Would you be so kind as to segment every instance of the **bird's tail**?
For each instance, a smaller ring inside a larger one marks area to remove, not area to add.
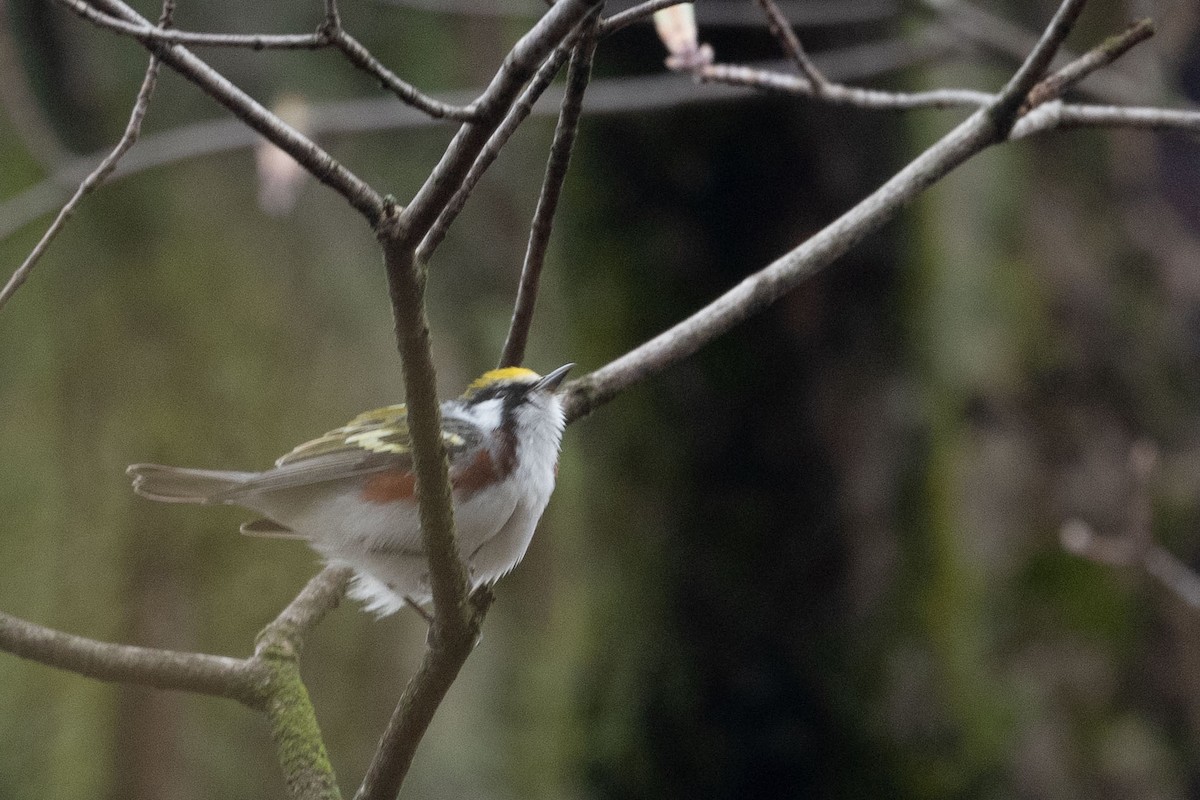
[[[182,468],[152,464],[133,464],[126,469],[127,474],[133,477],[133,488],[138,494],[157,501],[180,503],[195,503],[202,504],[227,502],[249,480],[256,477],[257,473]]]

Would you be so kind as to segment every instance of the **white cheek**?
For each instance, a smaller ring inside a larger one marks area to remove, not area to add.
[[[503,401],[497,397],[479,403],[472,406],[469,413],[472,421],[483,430],[488,431],[494,430],[500,426],[502,421]]]

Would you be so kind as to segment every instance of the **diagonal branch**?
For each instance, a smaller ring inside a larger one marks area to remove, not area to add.
[[[69,220],[82,200],[108,178],[124,155],[137,141],[149,102],[156,86],[160,62],[157,57],[151,56],[128,122],[121,137],[113,149],[82,182],[33,249],[0,290],[0,310],[28,278],[34,267]]]
[[[598,35],[603,37],[621,30],[628,26],[653,16],[655,12],[680,4],[682,0],[647,0],[628,9],[613,14],[601,20],[597,31]]]
[[[799,246],[746,279],[691,316],[587,376],[569,383],[565,390],[565,404],[568,420],[579,419],[632,385],[666,369],[769,305],[844,254],[864,237],[882,226],[929,186],[978,153],[1009,136],[1016,109],[1042,74],[1082,7],[1084,0],[1064,0],[1040,41],[1000,94],[965,120],[861,202]]]
[[[523,361],[555,213],[566,176],[583,106],[583,99],[590,77],[596,46],[595,28],[585,33],[572,52],[564,95],[540,194],[534,215],[510,327],[499,361],[499,367],[518,365]]]
[[[1026,108],[1031,108],[1058,98],[1092,73],[1113,63],[1133,47],[1154,35],[1154,22],[1147,18],[1133,23],[1120,33],[1111,37],[1100,45],[1072,61],[1037,84],[1029,93]]]
[[[125,21],[99,11],[84,0],[58,0],[77,14],[99,27],[131,37],[147,45],[158,43],[211,47],[244,48],[255,50],[278,49],[287,50],[337,48],[352,65],[375,78],[402,101],[434,117],[461,120],[471,119],[474,115],[472,109],[444,104],[425,94],[389,70],[341,26],[336,6],[327,12],[325,21],[317,32],[310,34],[244,34],[204,33],[162,29]]]
[[[773,0],[756,0],[768,18],[768,25],[771,32],[781,43],[785,51],[793,60],[802,74],[809,80],[815,94],[822,95],[828,82],[805,51],[790,23],[783,14]]]
[[[483,175],[496,159],[513,134],[530,114],[534,103],[547,88],[570,54],[570,48],[563,46],[556,49],[544,63],[509,110],[501,124],[497,127],[471,166],[461,185],[451,198],[417,249],[418,262],[427,262],[465,206],[468,199]]]
[[[989,112],[994,121],[998,140],[1006,138],[1017,118],[1019,111],[1032,89],[1045,75],[1058,51],[1070,33],[1087,0],[1063,0],[1050,22],[1029,54],[999,93]]]
[[[531,30],[522,37],[510,51],[500,69],[475,104],[479,119],[463,125],[422,187],[400,215],[394,238],[413,247],[424,238],[460,186],[491,135],[499,126],[524,85],[534,76],[539,66],[550,54],[587,16],[601,0],[561,0],[553,5]]]
[[[331,44],[337,48],[353,66],[377,79],[385,88],[393,92],[401,101],[418,109],[436,119],[447,119],[465,121],[474,119],[476,114],[473,108],[456,106],[441,102],[419,91],[416,87],[400,78],[387,68],[360,43],[339,25],[331,26],[327,24],[325,30]]]
[[[156,42],[143,42],[145,47],[252,128],[293,157],[316,178],[339,193],[374,226],[382,216],[383,201],[378,193],[334,159],[314,142],[289,126],[203,61],[182,46]],[[120,0],[96,0],[96,4],[113,16],[135,24],[149,25],[143,17]],[[64,4],[68,0],[56,0]]]

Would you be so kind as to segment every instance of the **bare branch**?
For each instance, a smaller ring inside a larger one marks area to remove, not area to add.
[[[75,13],[98,27],[128,36],[145,44],[158,43],[213,47],[244,48],[256,50],[275,49],[318,49],[328,46],[329,40],[321,33],[307,34],[233,34],[192,32],[168,29],[128,22],[101,12],[84,0],[57,0]]]
[[[436,118],[467,120],[473,117],[471,109],[444,104],[428,96],[390,71],[351,35],[341,27],[336,5],[326,4],[326,19],[319,30],[312,34],[220,34],[165,30],[124,21],[98,11],[85,0],[58,0],[79,15],[100,27],[129,36],[145,44],[160,43],[215,47],[247,48],[255,50],[274,49],[319,49],[332,46],[338,49],[352,65],[375,78],[402,101]]]
[[[696,352],[701,347],[765,308],[849,250],[852,246],[896,215],[911,200],[950,171],[994,142],[990,121],[984,109],[970,116],[861,202],[798,247],[746,279],[685,320],[583,378],[570,382],[565,389],[565,405],[568,420],[578,420],[622,391]]]
[[[341,24],[340,15],[337,4],[337,0],[325,0],[325,25],[330,29],[336,30],[341,28]]]
[[[785,53],[791,57],[799,70],[808,80],[815,94],[822,95],[828,83],[806,52],[788,21],[773,0],[756,0],[768,18],[768,26],[771,32],[780,41]]]
[[[947,89],[913,93],[883,92],[833,84],[826,81],[804,53],[789,26],[781,26],[777,9],[772,13],[770,0],[759,0],[771,17],[773,29],[777,30],[806,76],[801,77],[725,64],[698,64],[687,70],[700,80],[818,98],[830,102],[878,110],[894,110],[920,108],[946,108],[958,106],[989,107],[996,120],[998,138],[1005,139],[1016,119],[1021,105],[1035,84],[1041,79],[1062,42],[1069,33],[1086,0],[1064,0],[1042,37],[1005,87],[996,95],[971,90]]]
[[[427,262],[461,212],[478,182],[497,157],[512,135],[531,112],[534,103],[547,88],[572,51],[566,46],[561,46],[554,51],[541,67],[509,110],[501,124],[496,128],[471,166],[461,185],[446,205],[417,250],[417,260],[423,263]]]
[[[192,692],[234,699],[253,708],[262,709],[265,701],[261,690],[266,680],[265,672],[256,664],[247,660],[197,653],[187,653],[103,642],[51,629],[0,612],[0,649],[20,657],[103,681],[139,684],[158,688]]]
[[[479,629],[493,599],[491,589],[482,586],[470,598],[471,615],[468,625],[469,636],[458,642],[445,642],[435,636],[427,649],[420,668],[407,685],[380,740],[378,747],[354,800],[395,800],[417,749],[436,711],[477,641]]]
[[[1142,19],[1132,24],[1119,34],[1112,37],[1082,56],[1075,59],[1040,82],[1030,91],[1025,108],[1031,108],[1060,97],[1090,74],[1111,64],[1133,47],[1154,35],[1154,25],[1151,19]]]
[[[891,92],[848,86],[826,82],[819,94],[810,80],[804,77],[737,65],[714,64],[697,67],[692,73],[702,81],[754,88],[759,90],[817,98],[826,102],[873,110],[904,110],[922,108],[982,107],[993,101],[995,96],[985,92],[963,89],[941,89],[922,92]]]
[[[114,169],[121,158],[137,141],[148,105],[156,85],[160,62],[157,57],[151,56],[128,122],[121,137],[113,149],[83,181],[62,209],[37,244],[0,291],[0,310],[28,278],[34,267],[73,214],[83,198],[104,182]]]
[[[901,5],[895,0],[856,0],[850,3],[843,0],[780,0],[777,4],[789,24],[795,27],[822,27],[880,22],[896,17]],[[759,28],[762,18],[740,3],[700,3],[696,10],[697,20],[706,27],[740,27]],[[617,32],[633,24],[645,21],[656,11],[677,4],[678,0],[649,0],[606,17],[601,23],[600,30],[602,36]]]
[[[1058,51],[1072,29],[1087,0],[1064,0],[1059,7],[1033,49],[999,93],[989,112],[996,124],[996,132],[999,139],[1006,138],[1017,118],[1019,111],[1033,87],[1043,78]]]
[[[1131,512],[1119,535],[1099,535],[1085,522],[1075,519],[1066,522],[1059,533],[1063,548],[1078,556],[1107,565],[1138,568],[1155,579],[1170,593],[1194,609],[1200,610],[1200,576],[1153,539],[1152,481],[1159,462],[1157,449],[1150,442],[1136,442],[1130,450],[1129,465]]]
[[[1037,35],[987,11],[960,0],[948,3],[937,0],[924,0],[924,4],[939,14],[955,39],[975,44],[987,52],[1020,62],[1037,42]],[[1145,95],[1145,85],[1118,71],[1106,70],[1092,75],[1082,89],[1097,97],[1113,102],[1136,102]],[[1062,66],[1077,57],[1063,47],[1052,63]]]
[[[833,262],[869,233],[880,227],[927,187],[976,154],[1009,136],[1017,106],[1041,75],[1082,7],[1082,0],[1065,0],[1034,50],[1002,91],[865,199],[796,248],[744,280],[695,314],[589,375],[567,384],[565,404],[569,421],[580,418],[630,386],[664,370],[772,303],[816,272]]]
[[[630,25],[652,17],[656,12],[680,4],[683,0],[648,0],[623,11],[609,16],[600,21],[598,28],[598,35],[603,37],[616,32]]]
[[[1067,104],[1060,101],[1051,101],[1034,109],[1017,121],[1010,134],[1011,139],[1020,139],[1051,130],[1094,127],[1113,128],[1130,128],[1154,130],[1174,130],[1191,133],[1200,133],[1200,111],[1141,107],[1106,106],[1085,104]]]
[[[163,61],[199,87],[244,122],[294,158],[319,180],[339,193],[374,226],[382,215],[383,200],[375,191],[312,141],[289,126],[203,61],[181,46],[157,42],[144,42],[143,45]],[[113,16],[138,25],[148,25],[146,20],[120,0],[96,0],[96,4]],[[56,0],[64,4],[68,0]]]
[[[418,109],[435,118],[444,118],[459,121],[474,120],[476,115],[471,107],[463,107],[446,104],[424,94],[389,70],[352,36],[339,26],[326,28],[326,32],[332,44],[337,47],[354,66],[379,80],[382,85],[394,93],[401,101]]]
[[[340,603],[352,573],[349,567],[328,566],[312,578],[299,594],[259,635],[256,642],[255,657],[262,658],[268,651],[294,658],[298,656],[303,643],[303,636]]]
[[[573,49],[561,108],[531,229],[510,327],[499,362],[500,367],[518,365],[523,361],[554,217],[568,168],[582,110],[584,95],[589,81],[597,39],[593,33],[584,35]]]
[[[635,77],[594,79],[589,88],[588,114],[592,116],[670,109],[689,105],[728,102],[747,97],[749,89],[714,84],[702,85],[670,73]],[[255,146],[261,137],[235,119],[215,119],[143,136],[112,173],[110,180],[188,159]],[[309,129],[314,134],[329,135],[427,127],[443,123],[409,107],[397,105],[392,99],[369,98],[312,105]],[[818,54],[816,59],[824,74],[836,80],[854,80],[873,77],[946,55],[946,47],[932,42],[917,46],[904,39],[891,39]],[[95,163],[89,155],[69,163],[46,180],[0,203],[0,239],[58,206],[66,199],[62,187],[76,187]],[[534,106],[531,116],[557,115],[563,89],[552,84]],[[482,91],[474,89],[445,95],[446,102],[466,106]]]
[[[475,104],[479,119],[463,125],[450,144],[439,163],[398,219],[397,238],[414,246],[423,239],[460,186],[493,132],[499,126],[524,85],[533,77],[539,66],[597,4],[600,0],[559,0],[514,46],[496,75]]]

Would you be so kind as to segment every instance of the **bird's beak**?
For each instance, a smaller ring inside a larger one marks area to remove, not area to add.
[[[562,382],[567,374],[575,365],[574,363],[568,363],[554,370],[540,379],[533,387],[537,390],[552,392],[555,391]]]

